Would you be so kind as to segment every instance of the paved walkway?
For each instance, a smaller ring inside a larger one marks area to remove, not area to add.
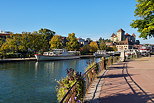
[[[154,103],[154,56],[150,57],[145,57],[137,59],[133,61],[115,64],[111,66],[109,70],[105,71],[104,75],[100,75],[94,82],[91,86],[91,87],[85,98],[85,100],[86,100],[91,103]]]

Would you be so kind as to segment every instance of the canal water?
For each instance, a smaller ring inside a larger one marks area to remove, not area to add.
[[[1,63],[0,66],[0,103],[57,103],[56,94],[56,87],[57,83],[56,81],[66,76],[66,69],[68,68],[72,68],[76,70],[77,71],[84,73],[85,69],[90,61],[94,61],[94,60],[98,61],[99,59],[100,58],[94,59],[77,59],[73,60],[53,61],[44,61],[40,62],[30,61],[21,62],[5,63]]]

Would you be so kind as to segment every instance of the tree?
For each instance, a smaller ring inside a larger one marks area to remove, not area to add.
[[[5,43],[2,44],[1,49],[3,51],[7,52],[7,51],[15,53],[16,52],[18,52],[20,44],[20,38],[21,37],[17,36],[19,34],[16,34],[16,36],[12,35],[8,38],[7,38]]]
[[[0,37],[0,48],[4,42],[4,39]]]
[[[96,52],[98,49],[98,44],[96,42],[92,42],[88,45],[92,48],[90,48],[90,52]]]
[[[62,41],[62,37],[59,35],[54,35],[49,43],[50,43],[50,48],[53,49],[61,49],[63,46]]]
[[[51,29],[41,28],[42,29],[38,30],[38,33],[46,35],[52,35],[52,37],[55,33],[56,32],[49,30]],[[36,31],[35,30],[35,32],[36,32]]]
[[[111,40],[109,39],[105,39],[104,42],[111,42]]]
[[[25,40],[25,44],[23,41],[22,44],[22,45],[26,44],[26,45],[24,46],[28,46],[25,48],[27,48],[27,52],[28,50],[37,51],[48,51],[49,49],[49,44],[47,39],[46,41],[46,36],[42,34],[35,34],[37,35],[32,34],[28,35],[30,34],[26,35],[25,34],[25,38],[27,41],[27,43],[26,42]],[[24,37],[23,38],[24,40]]]
[[[135,16],[139,18],[140,19],[134,20],[133,21],[130,25],[130,26],[134,28],[138,28],[138,32],[140,32],[141,33],[139,37],[146,39],[147,39],[148,36],[149,38],[154,36],[154,0],[137,0],[138,4],[136,5]]]
[[[117,47],[115,46],[111,47],[107,47],[107,49],[105,50],[110,51],[117,51]]]
[[[80,49],[81,54],[89,54],[90,52],[91,47],[90,47],[88,43],[87,45],[85,45],[82,47]]]
[[[36,35],[32,34],[14,34],[12,35],[6,39],[6,42],[1,46],[1,50],[4,52],[20,53],[24,54],[24,55],[30,52],[30,50],[34,52],[34,51],[38,51],[42,50],[43,51],[48,50],[49,45],[48,44],[47,40],[45,39],[45,35],[39,34]]]
[[[48,40],[48,43],[55,34],[55,32],[49,29],[44,28],[40,28],[42,29],[38,30],[38,33],[41,34],[45,35],[47,40]],[[35,32],[34,31],[34,33],[35,33]]]
[[[106,43],[102,41],[101,43],[100,41],[99,48],[101,50],[106,50],[107,48],[106,44],[104,44]]]
[[[104,38],[103,40],[101,36],[98,41],[99,43],[104,42]]]
[[[78,50],[79,48],[79,44],[76,37],[75,38],[75,33],[71,33],[67,35],[69,36],[67,38],[68,42],[66,42],[66,46],[67,50]]]
[[[88,43],[92,42],[91,38],[87,38],[86,40]]]

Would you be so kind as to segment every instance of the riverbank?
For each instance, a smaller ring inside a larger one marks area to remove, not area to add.
[[[0,59],[0,63],[9,62],[13,62],[26,61],[36,61],[36,58],[35,57],[31,57],[29,58],[10,58],[4,59]]]
[[[0,59],[0,63],[9,62],[13,62],[26,61],[36,61],[38,60],[34,57],[29,57],[31,58],[12,58]],[[88,58],[94,58],[94,55],[81,55],[80,57],[81,59]]]

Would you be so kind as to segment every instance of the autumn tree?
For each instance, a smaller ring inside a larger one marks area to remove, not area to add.
[[[154,0],[137,0],[138,4],[137,3],[135,11],[135,15],[138,19],[137,20],[133,20],[133,21],[130,25],[132,26],[130,27],[136,28],[139,30],[137,31],[141,33],[139,37],[146,39],[148,38],[146,37],[153,37],[154,35]]]
[[[50,48],[53,49],[59,49],[63,48],[62,39],[63,38],[59,35],[54,35],[51,40],[50,43]]]
[[[88,43],[87,45],[85,45],[82,47],[80,49],[81,54],[89,54],[90,52],[91,47],[90,46]]]
[[[75,33],[70,33],[69,35],[68,33],[67,41],[69,42],[66,42],[66,46],[67,50],[78,50],[79,48],[79,44],[76,37],[75,38]]]
[[[96,52],[98,49],[98,44],[96,42],[92,42],[88,45],[92,48],[90,48],[90,52]]]

